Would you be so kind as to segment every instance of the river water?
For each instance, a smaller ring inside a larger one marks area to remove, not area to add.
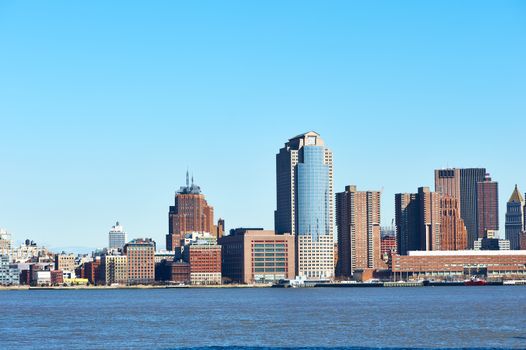
[[[526,286],[505,287],[486,286],[482,287],[355,288],[245,289],[187,289],[6,291],[0,292],[0,349],[23,349],[27,348],[66,349],[163,349],[209,347],[307,347],[386,348],[526,348]]]

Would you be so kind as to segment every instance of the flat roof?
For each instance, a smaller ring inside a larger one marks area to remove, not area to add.
[[[457,251],[409,251],[407,256],[470,256],[510,256],[515,255],[522,256],[526,256],[526,250],[459,250]]]

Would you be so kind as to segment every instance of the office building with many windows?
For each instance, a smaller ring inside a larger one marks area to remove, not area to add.
[[[275,233],[280,234],[291,234],[295,236],[296,242],[296,275],[309,279],[329,279],[334,277],[334,236],[333,171],[332,152],[325,145],[319,134],[311,131],[297,136],[289,140],[276,156],[277,207],[275,213]]]

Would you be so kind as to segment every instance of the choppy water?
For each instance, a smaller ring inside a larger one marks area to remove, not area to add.
[[[39,348],[54,349],[58,348],[73,349],[138,348],[164,349],[204,347],[250,346],[255,347],[449,348],[526,348],[526,287],[511,287],[370,288],[312,289],[191,289],[135,290],[41,291],[0,291],[0,349]]]

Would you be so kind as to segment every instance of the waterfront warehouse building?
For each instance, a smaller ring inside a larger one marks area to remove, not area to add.
[[[471,250],[464,250],[460,251],[411,251],[406,255],[400,255],[396,254],[392,256],[392,271],[396,279],[420,279],[424,278],[435,279],[461,279],[471,276],[483,276],[489,278],[522,279],[526,278],[526,251],[500,250],[483,250],[479,251]]]
[[[190,283],[196,285],[217,285],[222,283],[221,254],[221,246],[217,244],[213,244],[206,242],[197,242],[184,246],[183,256],[183,260],[190,264]]]
[[[320,135],[315,132],[310,132],[296,136],[288,141],[276,156],[276,175],[277,205],[275,213],[275,233],[280,234],[291,234],[295,236],[296,258],[295,268],[296,275],[308,279],[329,279],[334,277],[334,229],[333,164],[332,152],[326,147]]]
[[[229,235],[225,236],[220,240],[222,247],[223,276],[231,282],[247,284],[272,283],[277,282],[282,279],[294,279],[295,275],[295,261],[294,257],[295,251],[295,243],[294,238],[291,234],[276,235],[274,231],[259,229],[261,228],[239,228],[231,230]]]

